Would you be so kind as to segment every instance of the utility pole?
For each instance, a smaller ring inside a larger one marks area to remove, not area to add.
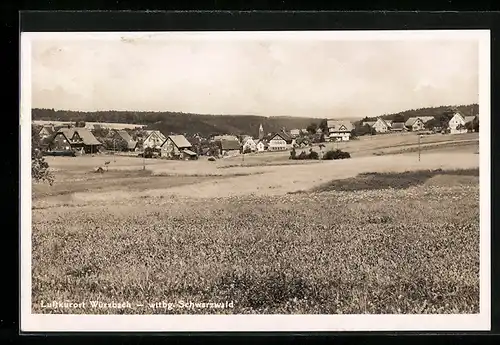
[[[420,143],[421,145],[421,139],[422,135],[420,133],[418,136],[418,160],[420,163],[421,157],[421,148]]]

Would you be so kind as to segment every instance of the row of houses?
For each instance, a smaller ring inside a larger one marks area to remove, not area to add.
[[[379,118],[375,121],[367,121],[363,122],[363,125],[367,125],[374,129],[378,133],[409,131],[422,131],[426,129],[426,124],[435,119],[433,116],[422,116],[420,117],[411,117],[404,122],[394,122],[390,120]],[[457,110],[448,123],[448,128],[451,134],[467,133],[466,125],[472,122],[478,116],[466,116]],[[440,131],[447,129],[436,126],[432,129]]]

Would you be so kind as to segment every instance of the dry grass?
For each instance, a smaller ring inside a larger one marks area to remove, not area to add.
[[[193,199],[180,201],[163,198],[135,199],[124,205],[104,208],[92,206],[38,210],[33,211],[33,312],[43,312],[38,303],[56,300],[145,303],[186,301],[203,302],[234,301],[235,309],[183,310],[150,309],[146,306],[118,312],[129,313],[200,313],[204,312],[247,313],[477,313],[479,306],[479,193],[477,184],[444,186],[437,184],[410,187],[404,190],[395,189],[330,192],[260,197],[250,196],[203,200]],[[77,309],[58,312],[113,313],[117,310],[103,309]]]
[[[142,171],[144,161],[135,157],[47,157],[57,177],[53,187],[33,185],[32,292],[33,312],[51,312],[40,307],[40,301],[89,301],[141,303],[146,306],[122,310],[89,308],[57,311],[79,313],[207,313],[477,313],[479,306],[479,190],[477,172],[479,157],[460,146],[445,144],[446,140],[469,140],[478,135],[430,136],[422,139],[427,143],[439,142],[450,151],[425,152],[420,162],[414,154],[374,157],[373,153],[392,146],[394,150],[411,150],[416,138],[413,134],[376,136],[340,144],[339,148],[354,154],[350,160],[292,164],[288,159],[289,152],[250,155],[209,162],[205,159],[189,162],[146,160],[146,171]],[[174,303],[180,300],[198,302],[234,301],[234,309],[170,310],[149,308],[146,304],[164,301]],[[111,159],[108,173],[96,174],[91,171]],[[286,193],[307,190],[299,195]]]
[[[469,181],[478,183],[479,173],[479,169],[460,169],[448,170],[437,169],[433,170],[427,170],[407,171],[400,173],[360,173],[357,177],[337,180],[334,180],[313,189],[313,191],[350,191],[363,190],[386,189],[390,188],[399,189],[406,189],[412,186],[422,185],[433,177],[446,175],[448,178],[456,176],[463,176],[472,177]]]

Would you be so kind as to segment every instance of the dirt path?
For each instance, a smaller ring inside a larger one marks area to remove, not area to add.
[[[411,170],[430,169],[450,169],[473,168],[479,167],[479,155],[468,152],[448,152],[444,153],[427,153],[422,155],[420,163],[417,155],[411,154],[359,157],[345,160],[329,161],[324,161],[314,164],[288,165],[264,167],[259,168],[262,174],[247,176],[223,176],[208,180],[201,179],[187,184],[170,186],[162,185],[145,185],[143,190],[131,190],[125,187],[104,192],[94,191],[89,192],[83,191],[61,196],[47,198],[35,201],[38,206],[43,205],[49,207],[60,205],[75,205],[117,203],[125,203],[139,200],[147,202],[144,198],[159,197],[167,199],[175,198],[210,198],[240,196],[252,194],[257,195],[280,195],[296,191],[309,189],[330,180],[348,178],[364,172],[399,172]],[[239,167],[223,169],[230,173],[244,170],[248,172],[257,169]]]

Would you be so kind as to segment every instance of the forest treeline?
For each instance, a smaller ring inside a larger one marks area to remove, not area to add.
[[[313,122],[319,124],[322,119],[290,117],[269,117],[250,115],[206,115],[176,112],[144,112],[122,111],[105,111],[91,112],[69,111],[49,109],[32,109],[32,119],[37,120],[87,122],[114,122],[147,125],[148,129],[157,129],[166,134],[171,133],[184,133],[189,135],[198,134],[206,136],[214,134],[233,134],[237,135],[248,134],[257,134],[261,123],[266,133],[275,131],[305,128]]]
[[[210,115],[175,112],[145,112],[123,111],[105,111],[87,112],[34,108],[32,112],[32,119],[37,120],[87,122],[115,122],[146,125],[148,129],[156,129],[165,134],[174,134],[181,133],[189,135],[199,134],[203,136],[218,134],[230,134],[241,135],[246,134],[257,135],[260,124],[262,124],[266,133],[276,132],[281,130],[302,129],[320,127],[324,119],[301,117],[268,117],[253,115]],[[469,105],[430,107],[409,110],[397,113],[380,115],[382,118],[395,121],[406,121],[409,117],[428,116],[440,117],[455,110],[459,110],[466,116],[478,115],[479,109],[478,103]],[[360,121],[375,121],[377,117],[365,117],[359,116]]]

